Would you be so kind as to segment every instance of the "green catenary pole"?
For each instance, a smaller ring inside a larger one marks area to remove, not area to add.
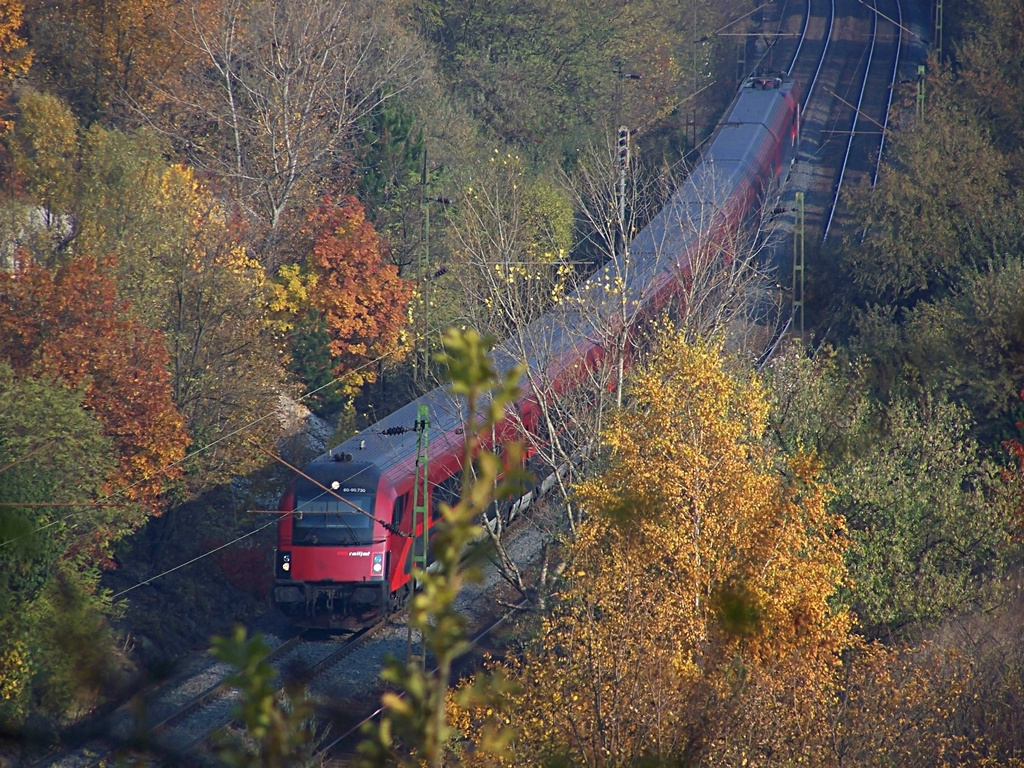
[[[417,453],[413,494],[412,529],[412,567],[425,570],[427,566],[428,524],[429,440],[429,410],[427,405],[419,405],[415,427],[418,434]],[[408,624],[407,662],[413,658],[413,639],[412,625]],[[422,669],[426,669],[426,649],[421,647],[418,660]],[[417,539],[417,526],[421,526],[421,536]]]
[[[418,434],[415,483],[413,493],[413,513],[412,530],[414,538],[412,563],[415,568],[427,569],[428,522],[429,436],[429,410],[427,405],[419,405],[416,426]],[[417,526],[422,526],[422,534],[418,547],[415,538]]]

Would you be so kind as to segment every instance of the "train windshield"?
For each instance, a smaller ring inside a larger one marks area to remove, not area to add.
[[[344,502],[317,489],[311,488],[315,493],[303,494],[301,489],[297,489],[293,523],[293,540],[294,544],[353,545],[370,545],[373,540],[373,496],[369,494],[344,494]]]

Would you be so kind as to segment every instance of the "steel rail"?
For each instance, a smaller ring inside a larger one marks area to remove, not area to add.
[[[880,172],[888,129],[888,124],[897,85],[904,32],[901,0],[894,0],[897,13],[897,38],[896,49],[888,96],[882,128],[883,128],[871,183],[872,189],[876,186]]]
[[[854,108],[854,113],[844,156],[840,169],[828,218],[821,241],[826,242],[839,204],[839,200],[854,140],[872,65],[877,40],[878,12],[872,14],[872,28],[867,58],[857,102]],[[877,11],[877,0],[873,1],[872,8]]]

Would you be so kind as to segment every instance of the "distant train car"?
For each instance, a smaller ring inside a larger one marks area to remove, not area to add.
[[[414,554],[423,554],[424,531],[438,516],[439,503],[458,499],[465,409],[442,388],[432,390],[308,464],[281,498],[273,601],[299,625],[339,627],[370,622],[403,606],[412,590],[411,573]],[[621,253],[577,292],[578,300],[533,322],[525,331],[526,347],[506,345],[496,351],[496,363],[503,368],[521,361],[555,383],[555,391],[573,388],[582,369],[597,366],[606,354],[601,342],[627,325],[652,317],[681,295],[696,260],[707,253],[726,260],[737,228],[788,169],[797,145],[800,118],[796,86],[788,77],[760,76],[746,80],[692,173],[661,212],[631,241],[628,253]],[[413,498],[419,447],[418,418],[422,405],[430,417],[426,514],[413,531]],[[625,276],[630,317],[601,305],[602,274],[614,269]],[[526,430],[537,430],[537,401],[524,380],[523,392],[516,406]],[[506,434],[482,435],[484,448],[514,437],[508,424]]]

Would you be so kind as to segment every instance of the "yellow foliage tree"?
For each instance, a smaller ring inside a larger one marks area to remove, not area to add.
[[[576,488],[589,517],[573,546],[565,592],[515,672],[523,691],[507,715],[518,729],[517,762],[554,761],[595,766],[632,764],[640,760],[749,764],[811,760],[824,748],[828,708],[836,690],[841,651],[849,644],[850,617],[829,603],[845,576],[843,522],[825,512],[827,489],[816,480],[817,463],[807,455],[782,464],[762,439],[768,406],[758,381],[731,377],[723,367],[719,345],[688,345],[671,329],[660,338],[660,351],[632,380],[629,405],[612,420],[604,436],[609,455],[605,472]]]
[[[24,6],[21,0],[0,0],[0,64],[0,77],[8,78],[26,72],[31,63],[31,53],[24,50],[27,45],[26,40],[19,34],[23,18]]]

